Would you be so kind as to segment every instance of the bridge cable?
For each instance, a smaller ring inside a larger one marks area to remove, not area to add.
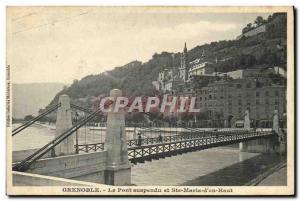
[[[101,112],[101,110],[99,109],[77,123],[69,129],[54,139],[28,157],[13,167],[13,170],[18,171],[26,171],[30,166],[33,163],[37,160],[39,159],[59,144],[64,140],[71,135],[77,130],[84,125],[89,121],[94,118],[97,114]]]
[[[59,104],[57,104],[52,107],[51,107],[41,114],[25,123],[18,127],[14,129],[13,128],[12,135],[13,136],[17,134],[21,131],[25,129],[34,123],[39,120],[43,117],[54,111],[59,107],[61,106],[60,102]]]

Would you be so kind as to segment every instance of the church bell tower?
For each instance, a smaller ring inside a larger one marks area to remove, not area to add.
[[[189,68],[188,61],[187,52],[186,41],[184,47],[182,54],[181,52],[181,58],[180,73],[180,78],[185,82],[187,82],[188,78]]]

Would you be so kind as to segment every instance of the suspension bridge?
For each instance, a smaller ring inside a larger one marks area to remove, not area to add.
[[[12,130],[12,136],[21,135],[22,131],[52,112],[56,111],[57,115],[56,126],[56,133],[55,138],[22,160],[13,164],[12,169],[19,172],[28,172],[86,181],[116,185],[130,185],[131,164],[142,163],[146,161],[156,160],[181,154],[222,146],[239,143],[242,151],[267,152],[280,152],[285,149],[284,145],[278,124],[278,116],[275,111],[273,122],[273,129],[256,130],[250,129],[249,116],[245,115],[245,123],[246,127],[244,129],[228,130],[222,129],[213,131],[209,131],[197,128],[191,128],[179,126],[167,129],[154,127],[148,127],[134,128],[134,133],[138,130],[137,138],[127,140],[124,112],[109,112],[107,115],[105,142],[98,142],[79,144],[78,141],[77,131],[86,125],[101,113],[100,109],[93,111],[70,103],[68,95],[61,95],[58,104],[51,106],[38,116],[18,127]],[[72,109],[78,111],[84,112],[86,116],[80,120],[72,121]],[[110,96],[113,97],[119,97],[122,95],[120,90],[112,90]],[[145,133],[155,133],[154,137],[147,137]],[[45,155],[50,153],[51,157],[45,158]],[[113,102],[110,107],[114,107]]]

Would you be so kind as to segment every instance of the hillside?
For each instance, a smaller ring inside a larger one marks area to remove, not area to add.
[[[268,22],[262,22],[268,24],[268,28],[266,32],[250,37],[243,37],[238,40],[220,41],[212,42],[209,44],[200,45],[193,48],[188,51],[188,57],[189,61],[196,59],[204,53],[206,60],[215,62],[215,71],[222,72],[226,72],[238,69],[263,67],[270,67],[276,65],[286,67],[286,16],[281,14],[279,16],[268,19]],[[107,94],[111,89],[116,88],[122,89],[126,95],[150,94],[154,92],[152,81],[156,80],[159,72],[165,68],[176,67],[180,66],[180,53],[175,53],[163,52],[159,54],[155,53],[150,60],[144,63],[136,61],[131,62],[123,66],[117,67],[110,71],[96,75],[90,75],[85,77],[79,81],[75,80],[71,86],[60,91],[50,103],[57,102],[59,94],[68,94],[71,98],[73,102],[86,107],[91,107],[94,99],[101,94]]]
[[[55,95],[56,94],[63,89],[64,84],[60,83],[31,83],[29,84],[13,84],[12,87],[12,105],[13,103],[12,109],[13,109],[12,113],[12,117],[16,119],[22,119],[27,115],[37,115],[40,108],[44,108],[51,101]]]

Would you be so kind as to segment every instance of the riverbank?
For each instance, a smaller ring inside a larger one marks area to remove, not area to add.
[[[286,164],[285,166],[278,170],[273,173],[264,179],[259,183],[258,182],[257,186],[285,186],[287,185],[287,181],[286,177],[287,173],[287,169]]]
[[[182,186],[237,186],[252,185],[256,185],[271,174],[270,171],[275,171],[271,169],[276,168],[286,161],[286,158],[275,154],[261,154],[241,162],[234,164],[222,169],[211,173],[183,183]],[[260,183],[263,185],[267,185],[271,184],[273,180],[280,179],[274,176],[270,178],[264,183]],[[282,182],[286,181],[287,174],[280,174]]]

